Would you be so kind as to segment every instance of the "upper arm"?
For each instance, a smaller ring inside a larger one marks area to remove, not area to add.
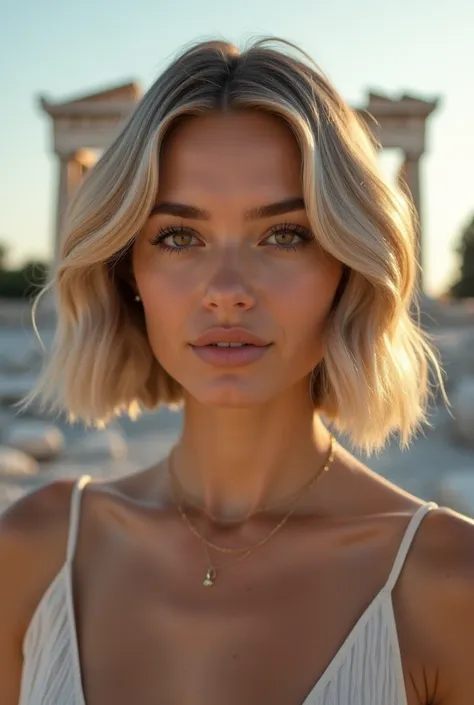
[[[423,628],[424,651],[432,661],[436,673],[433,705],[472,705],[474,701],[474,521],[446,508],[440,508],[433,513],[431,544],[432,564],[419,605],[423,620],[418,625]]]
[[[72,483],[68,480],[52,483],[21,499],[0,516],[0,705],[17,705],[19,701],[22,664],[22,649],[23,639],[30,620],[39,601],[64,560],[67,535],[68,516]]]

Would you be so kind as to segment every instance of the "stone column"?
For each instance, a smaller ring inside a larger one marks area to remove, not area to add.
[[[416,154],[407,152],[399,172],[398,177],[399,184],[404,191],[410,198],[416,211],[418,217],[417,240],[417,258],[421,268],[420,279],[419,283],[421,290],[423,287],[423,267],[424,263],[423,254],[423,237],[421,211],[420,176],[420,160],[421,154]]]
[[[55,252],[56,257],[59,252],[60,240],[64,213],[70,197],[72,193],[78,186],[82,180],[85,168],[77,153],[65,154],[58,154],[59,160],[59,174],[57,204],[56,225]]]

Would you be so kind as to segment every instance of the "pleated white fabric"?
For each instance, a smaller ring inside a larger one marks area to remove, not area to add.
[[[411,518],[401,543],[387,582],[358,620],[335,656],[302,705],[402,705],[407,705],[401,658],[393,607],[392,593],[419,525],[426,514],[438,505],[433,502],[427,502],[419,508]],[[81,494],[90,477],[84,476],[77,481],[72,497],[70,525],[66,561],[46,591],[37,607],[26,633],[23,645],[23,670],[19,705],[86,705],[83,690],[73,602],[72,567],[79,524]]]

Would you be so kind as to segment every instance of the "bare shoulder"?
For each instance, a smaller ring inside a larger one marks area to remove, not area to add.
[[[64,561],[69,519],[69,511],[73,482],[62,480],[45,486],[25,496],[0,515],[0,677],[2,705],[16,705],[19,700],[23,658],[22,647],[25,633],[39,601]]]
[[[0,517],[0,574],[2,578],[0,585],[0,608],[2,625],[4,618],[13,619],[17,624],[17,628],[21,631],[35,600],[35,596],[44,589],[60,568],[65,556],[73,480],[60,480],[48,484],[22,498],[7,509]]]
[[[473,616],[474,610],[474,520],[447,507],[440,507],[431,511],[427,518],[425,531],[420,532],[419,547],[427,577],[427,588],[434,599],[446,600],[445,606],[449,607],[451,600],[454,605],[459,604],[458,600],[469,600],[465,607],[472,602]]]
[[[41,598],[66,561],[67,545],[70,523],[72,495],[76,480],[72,479],[62,479],[47,484],[22,498],[0,516],[0,602],[0,623],[3,623],[3,612],[8,612],[9,618],[15,620],[17,632],[24,633]],[[113,499],[118,492],[113,483],[92,481],[82,501],[81,514],[81,534],[85,525],[94,527],[93,517],[100,517],[103,513],[103,502],[106,497]]]
[[[431,511],[424,521],[424,525],[417,536],[412,564],[411,599],[404,600],[404,604],[410,604],[409,613],[426,670],[432,674],[432,702],[447,705],[466,705],[474,703],[474,682],[472,676],[474,661],[474,521],[446,507],[440,507]]]

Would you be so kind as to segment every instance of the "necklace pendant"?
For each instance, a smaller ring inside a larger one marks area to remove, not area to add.
[[[203,581],[203,585],[206,586],[211,586],[214,584],[216,577],[216,572],[214,568],[211,567],[207,570],[205,579]]]

